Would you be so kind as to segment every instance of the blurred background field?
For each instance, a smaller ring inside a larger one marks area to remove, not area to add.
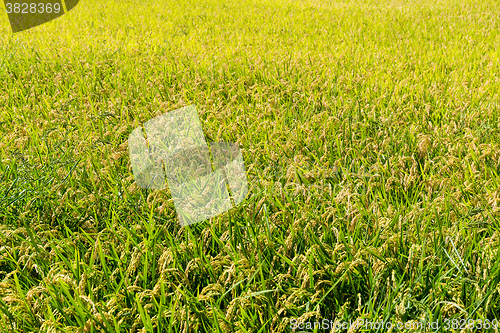
[[[352,320],[441,321],[456,319],[495,320],[500,312],[499,208],[500,195],[499,2],[490,0],[434,1],[262,1],[135,1],[82,1],[77,7],[59,19],[13,36],[4,13],[0,24],[0,332],[128,332],[291,332],[290,321]],[[242,147],[250,189],[247,199],[236,209],[189,228],[180,228],[169,190],[145,191],[134,184],[126,145],[129,133],[146,120],[191,103],[197,106],[208,141],[236,142]]]

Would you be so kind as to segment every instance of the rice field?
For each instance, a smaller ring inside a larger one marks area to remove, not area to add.
[[[500,318],[500,97],[500,2],[491,0],[300,0],[98,1],[82,0],[75,8],[57,20],[13,35],[5,13],[0,21],[0,332],[300,332],[342,332],[348,329],[309,327],[305,324],[330,320],[337,322],[372,321],[439,324],[439,328],[405,330],[450,332],[499,331],[495,324]],[[210,220],[181,228],[169,190],[139,189],[133,178],[128,149],[128,134],[147,120],[187,105],[196,105],[208,141],[236,142],[242,149],[250,192],[242,204]],[[348,332],[389,331],[378,327],[359,327]]]

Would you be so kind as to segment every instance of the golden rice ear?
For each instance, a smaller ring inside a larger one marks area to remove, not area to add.
[[[4,0],[5,8],[9,18],[10,23],[13,33],[20,32],[53,20],[65,14],[64,6],[62,0]],[[66,0],[65,3],[67,12],[73,8],[78,4],[79,0]]]

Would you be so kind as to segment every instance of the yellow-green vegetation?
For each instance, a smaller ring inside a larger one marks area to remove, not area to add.
[[[0,332],[291,332],[290,321],[346,320],[441,321],[456,319],[494,320],[500,312],[499,218],[500,184],[500,79],[500,2],[493,0],[346,1],[294,0],[210,0],[192,1],[84,0],[73,10],[55,21],[12,36],[6,14],[2,14],[0,67]],[[128,156],[127,137],[134,128],[154,117],[191,103],[197,106],[208,141],[236,142],[242,147],[251,193],[241,206],[208,221],[181,229],[168,190],[146,191],[135,186]]]

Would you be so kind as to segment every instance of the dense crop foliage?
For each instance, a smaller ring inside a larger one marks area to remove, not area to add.
[[[451,319],[494,320],[500,312],[500,175],[500,19],[500,2],[491,0],[347,1],[299,0],[83,1],[73,10],[55,21],[12,36],[5,16],[1,27],[0,62],[0,331],[135,332],[290,332],[290,320],[370,320],[431,321]],[[247,198],[237,209],[190,227],[180,228],[169,190],[145,191],[134,184],[126,145],[129,133],[146,120],[191,103],[197,106],[208,140],[240,143],[251,189]]]

